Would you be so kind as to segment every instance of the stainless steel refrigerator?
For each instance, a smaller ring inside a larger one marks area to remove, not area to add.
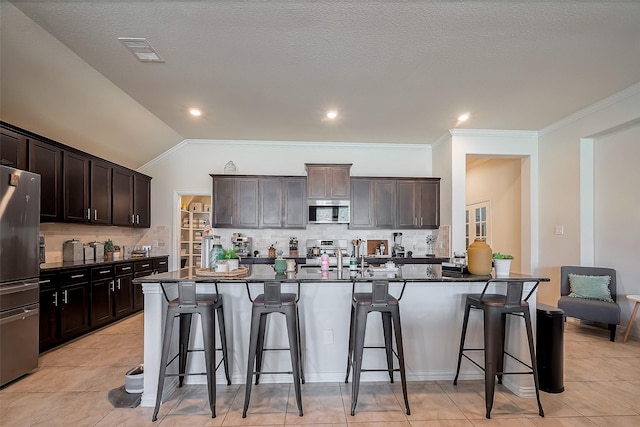
[[[31,372],[38,367],[39,341],[39,238],[40,202],[40,175],[0,165],[0,385],[4,385],[23,375]]]

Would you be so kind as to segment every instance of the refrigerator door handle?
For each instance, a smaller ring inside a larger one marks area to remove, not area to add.
[[[0,319],[0,325],[1,325],[17,320],[23,320],[31,316],[37,315],[39,312],[38,308],[31,309],[23,308],[22,307],[22,312],[6,317]]]
[[[27,282],[14,286],[4,286],[0,287],[0,296],[9,294],[17,292],[21,292],[38,288],[39,284],[36,280],[36,282]]]

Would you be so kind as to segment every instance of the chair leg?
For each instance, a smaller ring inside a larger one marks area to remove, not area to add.
[[[260,320],[258,334],[258,340],[255,357],[256,359],[255,372],[256,370],[255,379],[255,384],[258,385],[259,383],[260,373],[262,370],[264,346],[267,316],[265,313],[260,316]]]
[[[208,389],[210,409],[212,414],[212,418],[216,418],[216,410],[215,406],[216,398],[216,380],[215,369],[216,365],[215,360],[216,353],[215,344],[215,316],[213,308],[208,308],[201,311],[200,316],[202,325],[203,337],[203,345],[205,360],[205,365]]]
[[[242,418],[246,418],[246,414],[250,400],[251,389],[256,358],[256,351],[258,343],[258,332],[262,315],[254,309],[252,312],[250,335],[250,341],[248,358],[247,369],[247,374],[245,388],[245,400],[243,410]]]
[[[188,355],[188,349],[192,317],[192,313],[181,313],[179,317],[179,374],[183,374],[186,372],[186,368]],[[184,380],[184,375],[179,375],[179,387],[182,387]]]
[[[465,308],[460,343],[458,358],[456,373],[453,383],[453,385],[457,385],[457,382],[459,375],[464,348],[465,339],[467,330],[468,322],[469,315],[471,306],[469,303],[466,303]]]
[[[355,314],[354,331],[353,367],[351,410],[351,415],[354,416],[358,397],[361,371],[365,337],[367,316],[368,312],[366,309],[358,307]]]
[[[296,308],[291,308],[285,315],[287,326],[288,336],[292,367],[292,370],[296,400],[299,412],[299,416],[303,416],[301,393],[301,371],[299,355],[300,355],[299,346],[299,330],[298,326]]]
[[[304,361],[302,349],[301,332],[301,326],[298,307],[296,306],[297,331],[298,345],[298,349],[300,364],[299,362],[300,368],[301,383],[305,385],[304,368]]]
[[[485,381],[485,392],[486,418],[490,420],[490,415],[492,408],[494,397],[496,376],[498,360],[498,353],[503,350],[499,347],[502,334],[500,329],[501,319],[501,313],[488,310],[483,310],[484,318],[484,343]]]
[[[528,309],[523,312],[527,332],[528,342],[533,373],[536,395],[539,411],[539,415],[544,418],[544,413],[540,398],[539,385],[537,367],[537,362],[534,347],[532,326],[529,309]]]
[[[500,323],[501,332],[499,346],[498,344],[496,353],[497,357],[497,361],[496,368],[498,384],[502,384],[503,379],[504,365],[504,360],[506,340],[506,322],[507,314],[502,312]]]
[[[608,328],[610,332],[610,340],[611,342],[615,342],[615,338],[616,334],[617,325],[613,324],[609,324],[608,327]]]
[[[396,347],[398,355],[399,366],[402,386],[403,394],[404,399],[406,408],[406,414],[411,416],[408,398],[405,367],[402,335],[399,308],[393,310],[393,317],[395,334],[396,342]],[[391,312],[390,315],[391,318]]]
[[[224,319],[224,312],[222,303],[220,303],[216,310],[216,313],[218,317],[218,325],[220,337],[222,354],[223,361],[226,380],[228,385],[232,384],[231,383],[229,369],[228,349],[227,345],[225,324]]]
[[[350,318],[349,337],[348,345],[347,366],[346,370],[345,383],[348,383],[349,373],[350,375],[350,370],[353,360],[353,351],[354,347],[353,342],[355,335],[354,331],[355,323],[355,308],[352,303]]]
[[[174,315],[170,312],[169,312],[165,321],[165,327],[163,336],[162,349],[158,378],[158,382],[155,408],[152,417],[152,421],[156,421],[162,399],[162,396],[168,356],[170,348],[170,344],[173,326]]]
[[[390,312],[381,312],[382,323],[383,327],[383,332],[385,344],[385,348],[387,363],[387,367],[389,372],[390,383],[394,383],[393,372],[393,353],[392,334],[393,336],[392,327],[392,317]]]

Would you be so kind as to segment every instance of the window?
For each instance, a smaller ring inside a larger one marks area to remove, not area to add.
[[[487,201],[467,205],[466,212],[466,248],[477,238],[484,239],[491,246],[491,237],[490,202]]]

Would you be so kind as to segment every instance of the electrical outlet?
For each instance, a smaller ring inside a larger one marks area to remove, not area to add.
[[[323,338],[324,344],[331,345],[334,343],[334,337],[333,330],[331,329],[326,329],[324,330],[323,331]]]
[[[560,225],[556,225],[558,226],[555,226],[555,235],[564,235],[564,226]]]

